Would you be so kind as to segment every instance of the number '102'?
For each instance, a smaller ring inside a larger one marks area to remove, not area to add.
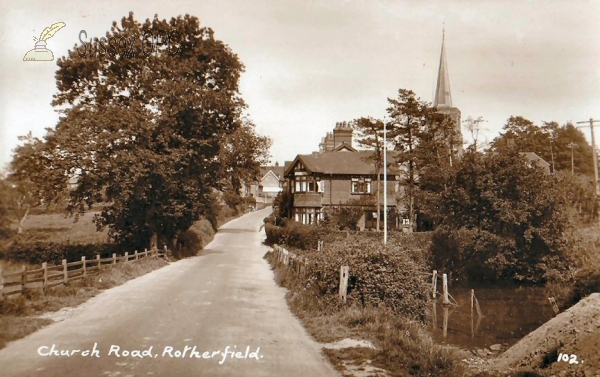
[[[79,40],[83,46],[77,48],[78,55],[83,58],[96,56],[101,57],[108,55],[110,58],[115,56],[132,58],[138,56],[142,56],[147,57],[154,53],[158,55],[160,46],[166,46],[166,51],[171,55],[175,55],[180,52],[179,39],[179,33],[175,30],[168,33],[165,31],[146,31],[143,35],[137,38],[130,36],[121,36],[118,40],[115,36],[110,37],[92,38],[86,43],[82,38],[83,35],[87,40],[87,31],[81,30],[79,34]]]

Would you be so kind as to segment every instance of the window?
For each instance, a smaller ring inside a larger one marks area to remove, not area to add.
[[[304,176],[295,176],[295,183],[294,187],[296,192],[320,192],[319,189],[321,182],[315,181],[314,177]]]
[[[356,194],[367,194],[371,193],[371,184],[370,179],[360,178],[352,178],[352,180],[351,193]]]
[[[315,208],[294,208],[294,219],[298,222],[305,224],[313,224],[318,222],[320,217],[320,213],[319,209]]]

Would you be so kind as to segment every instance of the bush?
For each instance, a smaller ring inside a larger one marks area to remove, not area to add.
[[[527,251],[517,247],[517,241],[511,237],[504,237],[482,229],[469,229],[465,228],[453,229],[443,226],[433,232],[431,251],[433,267],[452,273],[456,279],[466,281],[494,282],[503,281],[540,284],[548,281],[550,277],[566,270],[565,260],[558,255],[538,250],[545,248],[541,245],[536,245],[535,240]]]
[[[290,246],[305,250],[310,249],[316,249],[318,240],[320,239],[318,229],[314,226],[301,224],[293,221],[288,222],[283,226],[277,226],[273,224],[271,218],[265,218],[265,230],[267,237],[266,242],[270,244],[286,244]]]
[[[404,315],[408,318],[424,322],[428,317],[428,279],[426,275],[425,266],[411,257],[411,253],[398,244],[388,244],[386,249],[379,241],[375,241],[356,236],[350,236],[342,240],[329,245],[325,253],[314,253],[311,257],[311,262],[308,267],[306,276],[307,280],[306,289],[312,289],[319,296],[334,303],[338,301],[339,277],[340,266],[349,265],[349,277],[348,302],[363,307],[388,307],[395,313]]]
[[[180,259],[193,256],[196,256],[203,246],[202,237],[196,232],[191,228],[179,235],[177,242],[177,247],[173,251],[173,255],[176,259]]]
[[[3,259],[31,264],[40,264],[44,262],[55,264],[60,264],[63,258],[70,262],[80,260],[83,255],[88,259],[92,259],[99,255],[104,258],[111,256],[114,253],[119,253],[119,246],[115,244],[74,244],[67,242],[40,242],[24,241],[17,238],[7,249],[4,253]],[[130,253],[134,252],[131,249]]]
[[[276,244],[282,244],[284,240],[284,233],[283,228],[277,226],[272,224],[273,223],[266,223],[265,226],[266,238],[266,242],[271,245]]]

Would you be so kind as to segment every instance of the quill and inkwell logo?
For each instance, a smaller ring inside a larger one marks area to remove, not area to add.
[[[35,44],[35,48],[27,52],[24,57],[22,61],[54,61],[54,56],[52,51],[46,48],[46,41],[52,37],[58,31],[67,25],[63,22],[58,22],[48,27],[46,27],[41,34],[39,38],[34,37]]]

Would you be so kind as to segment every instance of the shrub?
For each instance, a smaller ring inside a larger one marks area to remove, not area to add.
[[[73,244],[69,242],[53,242],[25,241],[17,239],[7,249],[4,253],[4,258],[11,261],[20,262],[31,264],[39,264],[46,262],[54,264],[60,264],[63,258],[70,262],[80,260],[83,255],[88,259],[92,259],[99,255],[102,257],[108,257],[115,253],[119,253],[119,246],[115,244]]]
[[[541,245],[536,245],[536,239],[534,238],[529,248],[525,250],[517,246],[517,241],[511,237],[504,237],[482,229],[469,229],[465,228],[453,229],[444,226],[435,230],[432,236],[431,251],[433,267],[451,272],[458,280],[464,280],[488,282],[505,281],[532,283],[545,283],[554,274],[565,271],[565,260],[558,254],[552,254],[541,250],[545,248]]]
[[[428,286],[425,267],[413,258],[408,251],[398,244],[388,244],[386,249],[379,241],[375,241],[356,236],[350,236],[340,241],[331,244],[324,253],[315,253],[311,258],[306,277],[308,281],[306,285],[306,289],[314,289],[315,293],[323,298],[334,302],[338,301],[337,295],[339,287],[339,275],[340,267],[344,265],[349,266],[349,288],[347,297],[350,304],[354,304],[364,307],[388,307],[398,314],[402,314],[408,318],[423,321],[428,318]]]
[[[284,239],[284,233],[281,227],[276,226],[271,223],[266,223],[265,226],[266,238],[266,242],[269,244],[279,244],[283,243]]]
[[[202,241],[202,237],[196,232],[191,228],[179,235],[177,242],[177,247],[173,251],[173,255],[176,259],[180,259],[193,256],[196,256],[203,246]]]

